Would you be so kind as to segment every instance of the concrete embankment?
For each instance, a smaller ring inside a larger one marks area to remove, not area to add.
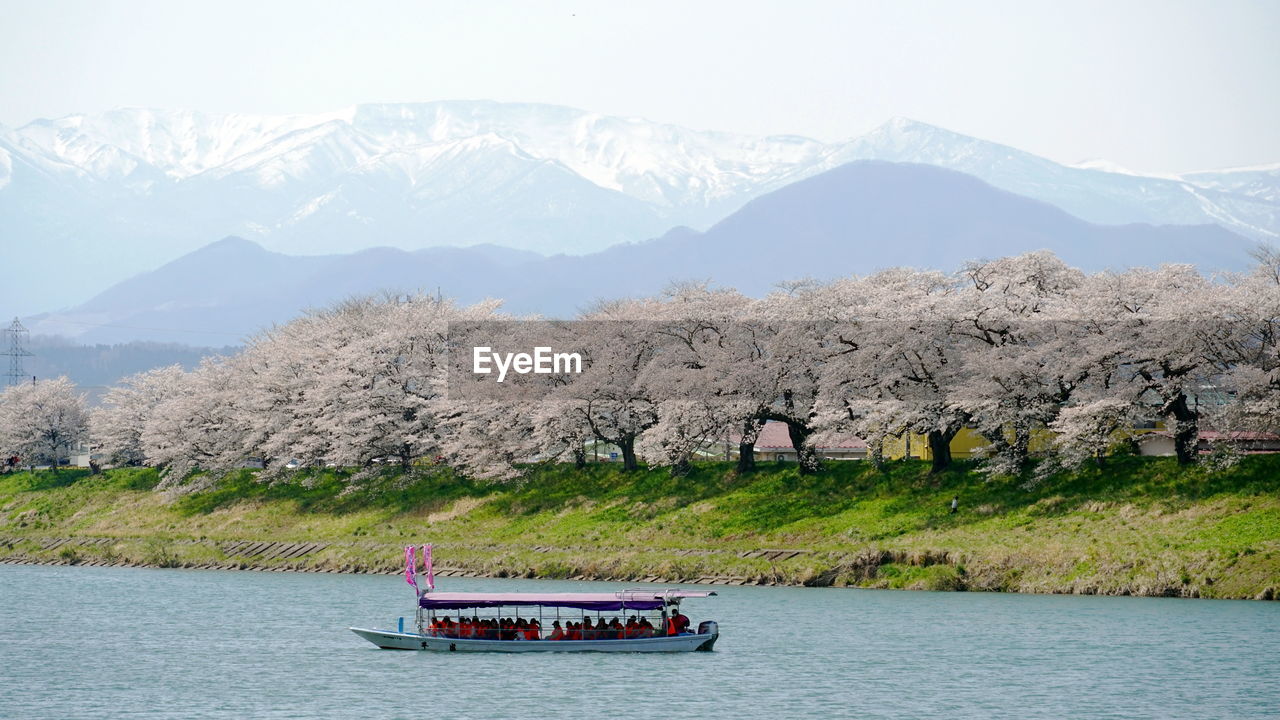
[[[0,538],[0,564],[23,565],[66,565],[90,567],[142,567],[399,575],[404,568],[387,558],[399,559],[403,547],[367,542],[316,542],[174,540],[102,537]],[[559,574],[563,579],[585,580],[740,585],[792,585],[780,577],[749,577],[729,575],[665,576],[654,575],[616,576],[592,570],[585,573]],[[675,556],[712,556],[724,554],[775,561],[787,560],[810,552],[803,550],[769,549],[732,553],[710,550],[667,550]],[[443,577],[541,577],[530,568],[486,570],[467,567],[437,566],[434,574]],[[575,555],[580,549],[533,546],[521,549],[533,553]],[[501,555],[511,548],[469,546],[468,551]]]
[[[438,577],[544,578],[600,581],[724,585],[781,585],[822,587],[906,588],[911,589],[1201,598],[1200,588],[1171,577],[1170,582],[1107,586],[1078,581],[1060,584],[1015,585],[1010,580],[1026,572],[1006,565],[993,568],[970,565],[966,571],[964,559],[956,554],[900,551],[866,551],[852,555],[791,549],[766,549],[736,552],[677,548],[666,554],[728,564],[731,559],[781,563],[803,557],[812,570],[804,575],[776,571],[754,575],[714,573],[690,575],[619,571],[601,556],[575,566],[553,563],[558,572],[547,574],[530,564],[495,565],[492,561],[473,565],[436,567]],[[99,537],[60,537],[52,538],[0,538],[0,565],[61,565],[91,567],[139,567],[286,572],[343,573],[397,575],[404,571],[398,563],[402,547],[370,542],[318,542],[175,540]],[[467,546],[465,555],[492,558],[512,558],[515,548],[498,546]],[[518,555],[583,556],[584,548],[522,547]],[[886,582],[905,571],[919,573],[921,580],[904,586]],[[1260,600],[1280,599],[1275,585],[1245,597]],[[440,547],[440,552],[457,554],[462,548]]]

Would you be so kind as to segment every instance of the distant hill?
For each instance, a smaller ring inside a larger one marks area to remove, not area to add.
[[[791,135],[759,137],[697,130],[635,118],[613,117],[555,105],[482,101],[444,102],[360,105],[329,113],[264,116],[134,108],[37,120],[16,128],[0,128],[0,224],[7,265],[55,272],[59,282],[45,282],[42,272],[15,273],[0,285],[0,308],[19,314],[63,309],[147,268],[175,259],[220,236],[246,237],[273,251],[296,255],[347,253],[374,246],[418,249],[487,243],[551,254],[588,254],[622,242],[643,241],[681,224],[703,231],[763,194],[850,162],[869,159],[930,164],[965,172],[1005,190],[1051,203],[1087,221],[1105,223],[1218,224],[1251,238],[1280,239],[1280,170],[1274,166],[1160,177],[1108,171],[1110,166],[1070,167],[1006,146],[900,118],[860,137],[830,143]]]
[[[657,293],[674,280],[706,280],[759,296],[782,281],[807,277],[822,279],[904,265],[952,270],[969,261],[1049,248],[1069,263],[1088,270],[1190,262],[1206,270],[1244,268],[1253,242],[1217,226],[1099,225],[1083,221],[1051,205],[1004,191],[966,174],[927,165],[864,161],[852,163],[761,196],[703,233],[681,228],[649,241],[619,245],[591,255],[545,257],[497,247],[441,248],[412,251],[378,248],[347,255],[295,257],[272,252],[244,239],[228,238],[112,288],[70,312],[33,319],[33,331],[76,335],[97,343],[131,338],[224,344],[265,325],[290,319],[305,307],[326,305],[347,296],[384,290],[442,292],[467,304],[488,297],[505,298],[508,310],[566,317],[598,299]]]
[[[108,387],[117,383],[120,378],[157,367],[177,364],[189,369],[194,368],[206,356],[219,354],[228,355],[237,351],[238,347],[201,347],[184,344],[137,341],[115,344],[82,345],[63,338],[35,336],[27,346],[32,355],[24,359],[24,369],[28,375],[44,380],[66,375],[88,396],[91,403],[96,404],[101,395]]]
[[[292,256],[271,252],[243,238],[229,237],[205,246],[166,265],[120,283],[68,312],[34,316],[25,321],[32,332],[73,338],[84,343],[115,343],[141,339],[160,342],[215,346],[240,344],[261,328],[288,321],[307,308],[326,306],[347,297],[385,291],[408,292],[445,292],[461,298],[478,298],[476,292],[483,286],[501,287],[508,271],[544,261],[541,255],[491,246],[431,249],[413,252],[390,248],[374,248],[346,255]]]
[[[1072,265],[1091,271],[1173,263],[1192,263],[1205,270],[1239,269],[1247,264],[1254,242],[1215,225],[1157,226],[1146,224],[1103,225],[1086,222],[1047,203],[1000,190],[973,176],[930,165],[861,161],[803,180],[757,199],[704,233],[677,233],[646,243],[618,246],[597,255],[563,261],[564,266],[612,265],[628,268],[627,278],[647,279],[657,277],[708,278],[751,294],[765,293],[780,280],[811,276],[821,279],[899,266],[956,270],[969,260],[1004,256],[1048,248]]]

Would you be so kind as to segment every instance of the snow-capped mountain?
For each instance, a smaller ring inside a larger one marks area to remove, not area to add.
[[[174,111],[124,110],[32,122],[15,133],[23,148],[80,169],[87,180],[127,187],[141,195],[157,196],[179,187],[196,187],[204,197],[216,191],[250,188],[273,199],[272,216],[251,221],[268,247],[278,244],[275,236],[354,184],[387,183],[385,189],[420,203],[466,191],[472,182],[502,187],[511,177],[485,178],[490,167],[514,164],[524,174],[548,165],[606,192],[616,193],[644,205],[665,224],[709,225],[759,192],[813,172],[830,149],[822,143],[801,137],[751,137],[699,131],[637,119],[609,117],[557,106],[484,102],[440,102],[408,105],[362,105],[337,113],[307,116],[258,117]],[[531,250],[582,252],[609,244],[599,239],[586,248],[559,243]],[[390,238],[390,244],[428,245],[437,243]],[[345,245],[363,246],[368,239],[351,239]]]
[[[1211,172],[1170,179],[1066,166],[1007,147],[908,120],[894,120],[864,136],[832,144],[795,136],[756,137],[706,131],[549,105],[458,101],[415,104],[364,105],[324,114],[264,116],[128,109],[33,122],[16,129],[0,129],[0,236],[10,262],[51,272],[22,273],[0,287],[0,308],[22,314],[61,307],[228,234],[246,237],[273,251],[301,254],[348,252],[376,245],[407,249],[488,243],[547,254],[581,254],[660,235],[673,226],[708,227],[755,197],[854,160],[873,159],[926,163],[966,172],[1002,189],[1049,202],[1093,223],[1219,224],[1257,239],[1280,238],[1280,178],[1274,169]]]
[[[1263,202],[1280,203],[1280,162],[1271,164],[1222,170],[1193,172],[1182,175],[1182,179],[1201,187],[1222,191],[1255,199]]]
[[[1054,204],[1082,219],[1097,223],[1201,224],[1214,222],[1246,236],[1268,240],[1280,238],[1280,201],[1263,193],[1245,194],[1233,190],[1231,179],[1239,172],[1229,170],[1192,177],[1173,177],[1136,174],[1109,164],[1092,163],[1084,167],[1064,165],[1003,145],[966,136],[899,117],[863,136],[844,144],[835,155],[842,161],[870,159],[931,164],[971,174],[999,188]],[[1280,189],[1280,174],[1270,176],[1273,193]]]

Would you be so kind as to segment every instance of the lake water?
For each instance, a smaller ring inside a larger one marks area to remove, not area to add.
[[[1040,718],[1280,718],[1280,607],[1278,603],[784,588],[716,588],[720,597],[685,603],[691,620],[717,619],[723,634],[713,654],[463,654],[381,651],[344,629],[351,624],[394,628],[398,615],[412,616],[412,590],[398,577],[106,568],[0,566],[0,718],[611,718]],[[622,588],[612,584],[444,578],[449,590],[555,591]]]

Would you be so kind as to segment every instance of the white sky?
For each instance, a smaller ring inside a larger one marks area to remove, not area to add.
[[[1280,1],[936,2],[665,2],[320,2],[316,0],[192,1],[0,0],[0,123],[14,127],[33,119],[128,106],[262,113],[317,112],[363,102],[480,98],[551,103],[696,127],[752,133],[791,133],[832,141],[861,134],[893,116],[905,116],[1069,162],[1102,157],[1141,171],[1176,171],[1280,161]]]

